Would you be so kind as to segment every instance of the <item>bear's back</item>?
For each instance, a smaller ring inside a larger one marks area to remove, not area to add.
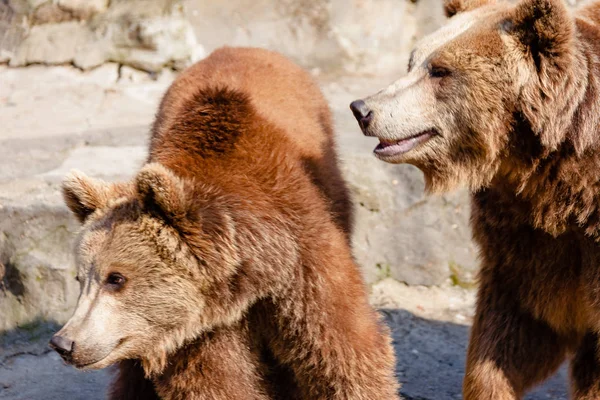
[[[176,79],[162,101],[153,131],[153,137],[166,133],[181,117],[186,108],[201,91],[224,90],[246,96],[258,114],[282,130],[305,157],[321,157],[328,138],[321,133],[331,131],[331,119],[327,104],[316,84],[305,71],[280,54],[257,48],[232,48],[226,47],[214,51],[210,56],[187,69]]]
[[[337,164],[330,111],[324,97],[308,73],[280,54],[263,49],[226,47],[215,51],[210,56],[187,69],[173,83],[162,100],[152,131],[149,161],[160,162],[180,175],[212,179],[227,176],[233,185],[242,183],[247,187],[256,184],[266,187],[279,186],[282,181],[294,181],[292,172],[282,177],[295,166],[301,166],[304,173],[327,199],[329,209],[338,225],[349,236],[352,223],[352,208],[348,191]]]

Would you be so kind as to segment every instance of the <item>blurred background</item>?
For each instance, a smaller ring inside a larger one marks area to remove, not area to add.
[[[161,96],[179,71],[223,45],[264,47],[281,52],[312,72],[329,101],[334,115],[343,170],[353,192],[357,218],[354,240],[354,253],[371,288],[371,302],[383,312],[392,329],[399,361],[397,370],[406,399],[461,399],[460,390],[469,325],[472,317],[477,260],[468,225],[469,201],[464,189],[444,196],[424,196],[422,174],[413,167],[386,165],[370,154],[377,142],[363,137],[348,107],[352,100],[371,94],[404,74],[413,42],[445,23],[440,0],[0,0],[0,399],[102,399],[110,372],[80,373],[66,366],[45,346],[51,333],[69,318],[79,293],[71,250],[78,224],[68,213],[60,195],[60,180],[72,167],[106,180],[126,180],[140,167],[146,155],[148,131]],[[532,395],[530,399],[565,398],[564,369],[558,377]]]

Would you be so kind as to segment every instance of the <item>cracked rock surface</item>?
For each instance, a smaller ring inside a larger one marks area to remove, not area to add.
[[[246,0],[211,1],[193,0],[6,0],[0,3],[0,62],[8,62],[12,66],[23,66],[36,63],[49,64],[72,63],[81,69],[90,69],[108,61],[118,62],[148,71],[160,71],[164,66],[182,68],[202,56],[206,52],[224,45],[267,47],[284,53],[303,65],[330,71],[384,73],[406,64],[410,45],[414,38],[435,29],[444,18],[438,0],[401,1],[395,0]]]
[[[203,48],[198,44],[191,24],[185,17],[184,8],[180,1],[168,0],[135,0],[119,1],[97,0],[8,0],[0,3],[0,61],[7,61],[12,66],[24,66],[32,64],[63,64],[70,63],[82,69],[94,68],[108,61],[124,63],[148,71],[158,71],[167,66],[181,68],[203,56]]]

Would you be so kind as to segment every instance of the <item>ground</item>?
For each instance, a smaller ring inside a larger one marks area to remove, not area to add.
[[[123,177],[138,168],[144,157],[146,136],[158,99],[173,77],[169,72],[152,76],[113,64],[107,64],[84,74],[70,67],[32,67],[17,69],[0,66],[0,116],[3,125],[0,131],[0,330],[8,332],[0,338],[0,399],[15,400],[103,399],[110,371],[83,373],[65,365],[46,345],[50,335],[70,314],[79,289],[71,274],[72,263],[68,242],[77,226],[69,218],[56,189],[60,180],[69,169],[76,167],[89,174],[107,179]],[[462,375],[474,300],[473,279],[475,251],[468,238],[468,203],[464,191],[442,197],[424,197],[421,174],[411,167],[384,165],[369,154],[374,141],[363,138],[348,108],[349,102],[388,84],[392,77],[354,79],[344,76],[317,76],[333,108],[344,167],[357,203],[357,233],[354,243],[358,259],[371,286],[371,302],[381,310],[392,330],[398,359],[397,373],[406,399],[439,400],[460,399]],[[531,400],[567,399],[567,370],[563,367],[558,375],[526,398]]]
[[[388,278],[372,286],[371,302],[380,308],[393,332],[394,344],[398,357],[397,372],[399,380],[403,383],[402,392],[407,400],[449,400],[461,398],[461,383],[469,326],[472,317],[474,294],[472,290],[446,285],[435,287],[409,286]],[[8,400],[31,400],[36,399],[57,400],[69,399],[76,400],[99,400],[104,398],[104,392],[110,378],[110,371],[79,372],[63,363],[58,355],[47,348],[46,341],[52,330],[52,326],[36,327],[35,332],[22,332],[17,336],[6,338],[0,344],[5,346],[0,353],[0,398]],[[562,368],[559,374],[533,393],[527,396],[526,400],[566,399],[566,368]],[[28,341],[32,336],[38,339]]]

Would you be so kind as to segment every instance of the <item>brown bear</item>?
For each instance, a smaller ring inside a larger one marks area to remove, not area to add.
[[[110,399],[196,399],[217,400],[286,399],[397,399],[394,356],[389,331],[378,314],[368,303],[366,288],[351,253],[348,239],[351,231],[351,207],[348,192],[337,165],[330,112],[321,92],[306,72],[279,54],[259,49],[223,48],[181,73],[164,96],[152,129],[148,161],[130,183],[105,183],[76,173],[66,178],[63,188],[66,203],[83,225],[75,247],[81,293],[74,315],[51,340],[51,345],[68,362],[81,369],[96,369],[119,363],[119,372],[110,391]]]
[[[450,19],[445,26],[417,43],[410,57],[407,75],[373,96],[350,104],[364,134],[380,138],[374,154],[385,162],[413,164],[423,171],[429,192],[447,191],[462,182],[471,189],[473,235],[480,248],[481,266],[476,312],[469,345],[463,390],[465,400],[504,400],[521,398],[529,388],[549,377],[568,356],[571,361],[572,396],[576,399],[600,399],[600,3],[593,3],[571,12],[561,0],[523,0],[516,2],[497,2],[485,0],[447,0],[444,7]]]

